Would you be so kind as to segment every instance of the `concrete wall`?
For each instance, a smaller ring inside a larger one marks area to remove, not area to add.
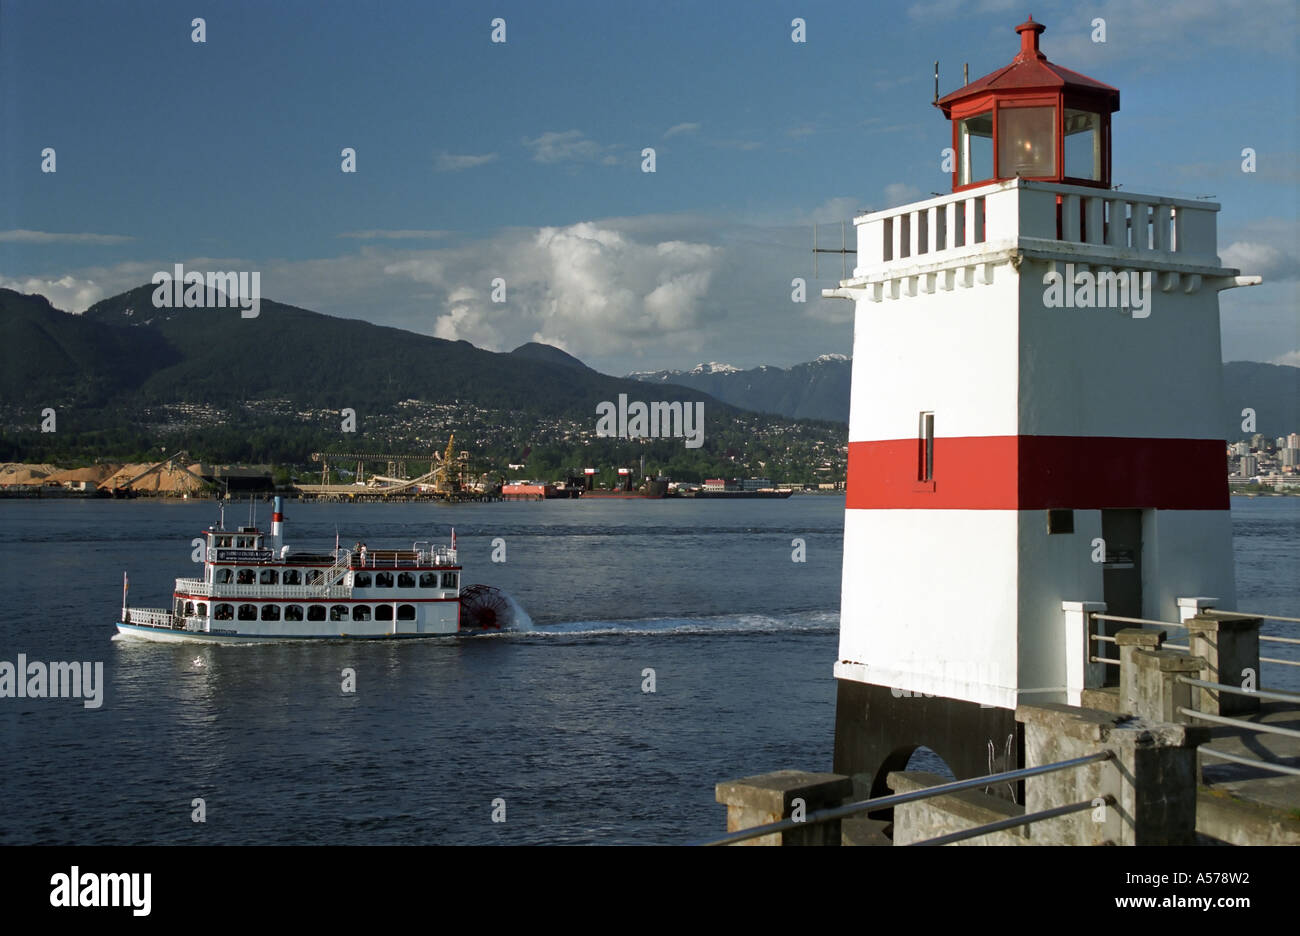
[[[1044,260],[1026,260],[1021,264],[1019,286],[1019,432],[1026,435],[1222,439],[1222,364],[1217,291],[1204,286],[1189,295],[1182,287],[1162,292],[1160,273],[1153,273],[1148,317],[1138,319],[1111,308],[1045,308],[1043,276],[1053,266]],[[1056,264],[1064,276],[1064,263]]]
[[[837,675],[899,689],[1012,708],[1017,704],[1017,513],[1013,511],[904,510],[847,510],[845,522],[839,661],[865,665],[857,669],[837,668]],[[1053,620],[1060,618],[1059,601]]]

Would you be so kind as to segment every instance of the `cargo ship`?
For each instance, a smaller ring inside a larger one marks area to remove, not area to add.
[[[700,490],[696,491],[692,496],[698,499],[788,499],[794,493],[793,489],[774,486],[770,479],[707,479]]]

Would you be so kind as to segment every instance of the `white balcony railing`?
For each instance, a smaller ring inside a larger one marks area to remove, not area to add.
[[[853,277],[874,280],[902,274],[905,269],[977,259],[1000,248],[1064,248],[1070,245],[1088,245],[1088,253],[1102,262],[1194,268],[1218,270],[1216,216],[1219,206],[1214,203],[1051,183],[1011,179],[905,206],[866,214],[855,219],[858,235],[858,264]]]

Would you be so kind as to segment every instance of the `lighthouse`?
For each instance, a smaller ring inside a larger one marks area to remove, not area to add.
[[[1121,105],[1118,89],[1050,62],[1039,46],[1045,27],[1031,19],[1015,28],[1020,45],[1012,62],[935,102],[951,124],[951,194],[856,217],[857,263],[850,278],[822,294],[856,304],[833,768],[879,795],[888,771],[903,769],[918,746],[933,749],[960,778],[1017,766],[1024,756],[1013,712],[1019,703],[1079,702],[1108,675],[1090,612],[1176,622],[1187,607],[1234,608],[1233,562],[1225,456],[1218,291],[1260,281],[1224,267],[1217,255],[1216,204],[1112,187],[1111,120]]]

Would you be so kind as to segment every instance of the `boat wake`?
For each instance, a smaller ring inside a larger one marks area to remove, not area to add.
[[[503,629],[502,634],[525,632],[530,636],[557,638],[600,636],[660,636],[786,634],[829,634],[838,632],[839,612],[827,610],[795,612],[781,615],[749,614],[712,615],[686,618],[678,617],[614,620],[583,620],[537,624],[519,607],[526,624]]]

